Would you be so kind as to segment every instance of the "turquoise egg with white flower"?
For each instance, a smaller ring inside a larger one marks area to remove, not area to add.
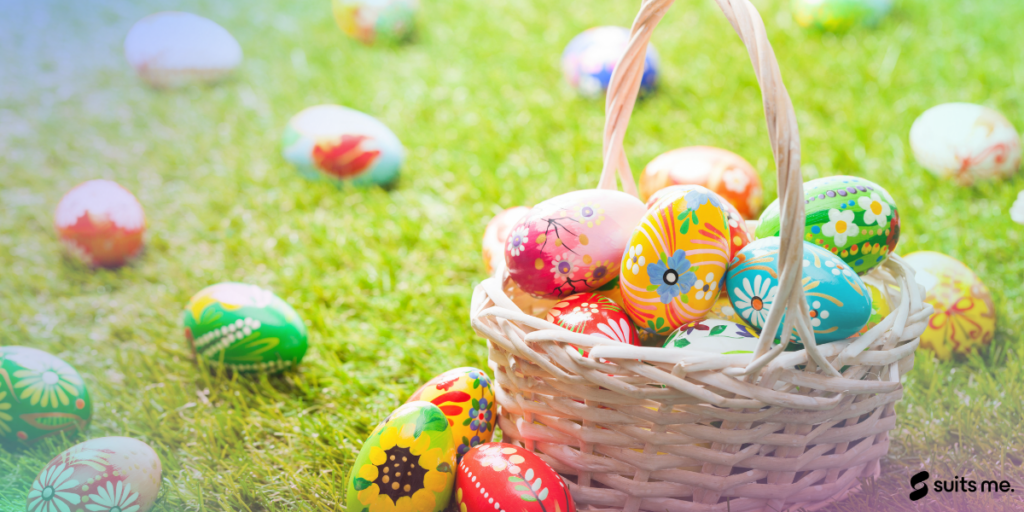
[[[805,241],[815,244],[843,260],[857,273],[862,275],[885,261],[898,243],[900,232],[900,219],[897,206],[892,196],[881,186],[863,178],[851,176],[833,176],[809,181],[804,184],[806,223],[805,230]],[[755,234],[757,238],[778,236],[780,232],[780,207],[777,199],[762,214]]]
[[[802,284],[811,318],[811,324],[817,343],[835,342],[854,336],[869,320],[871,313],[871,293],[861,278],[841,258],[814,244],[804,241],[803,269]],[[749,244],[734,258],[727,273],[725,286],[731,303],[737,314],[759,332],[763,329],[779,289],[779,260],[780,238],[768,237]],[[780,321],[777,336],[781,335],[782,325]],[[800,338],[794,332],[795,340]]]

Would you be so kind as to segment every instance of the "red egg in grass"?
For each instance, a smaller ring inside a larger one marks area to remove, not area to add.
[[[106,180],[93,180],[82,183],[66,193],[57,206],[55,217],[55,225],[61,240],[71,255],[94,267],[116,267],[122,265],[141,251],[145,226],[144,212],[141,205],[132,193],[115,182]]]
[[[485,443],[473,448],[463,457],[456,472],[455,495],[455,507],[458,512],[575,512],[576,506],[567,486],[560,476],[536,454],[516,446],[503,443]]]
[[[749,230],[747,222],[734,205],[713,191],[711,192],[720,198],[727,216],[729,231],[729,261],[741,250],[754,239],[753,230]],[[684,193],[695,188],[695,185],[672,185],[655,191],[647,200],[646,205],[647,210],[652,210],[662,199],[671,195],[677,197],[674,192]]]
[[[640,342],[637,331],[623,308],[610,298],[594,293],[587,292],[570,296],[557,303],[548,311],[547,320],[571,331],[579,333],[598,336],[622,343],[639,346]],[[589,352],[581,350],[585,358]]]

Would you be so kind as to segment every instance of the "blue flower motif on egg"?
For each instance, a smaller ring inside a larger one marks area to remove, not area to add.
[[[667,304],[682,293],[686,293],[690,291],[697,280],[696,274],[689,271],[691,264],[686,258],[685,250],[678,250],[671,256],[664,260],[659,260],[651,263],[646,267],[651,286],[656,288],[660,300],[663,304]]]
[[[842,340],[855,335],[867,322],[871,313],[870,292],[859,276],[837,256],[811,243],[804,242],[803,278],[802,283],[810,312],[811,324],[817,343],[825,343]],[[763,329],[779,289],[778,270],[779,237],[770,237],[755,241],[743,249],[731,263],[726,280],[730,301],[738,314],[758,331]],[[781,336],[782,328],[781,322],[776,336]]]

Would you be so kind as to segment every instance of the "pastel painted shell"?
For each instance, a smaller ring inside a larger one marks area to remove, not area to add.
[[[0,441],[9,444],[31,445],[45,438],[64,435],[70,436],[85,430],[91,420],[92,406],[88,391],[79,373],[64,361],[44,351],[20,346],[0,347]]]
[[[746,325],[723,320],[705,319],[687,323],[673,331],[664,344],[664,348],[683,348],[693,351],[721,354],[739,354],[754,353],[758,343],[758,334],[752,329]]]
[[[389,415],[367,438],[354,462],[347,489],[347,511],[354,512],[399,511],[422,512],[441,512],[448,507],[455,479],[456,448],[447,419],[438,407],[428,402],[417,401],[404,404]]]
[[[99,267],[116,267],[125,264],[142,250],[145,227],[145,216],[141,205],[132,193],[115,182],[106,180],[91,180],[78,185],[64,195],[57,207],[55,215],[55,226],[61,241],[70,255],[90,266]]]
[[[553,306],[546,317],[548,321],[574,332],[593,335],[626,344],[639,346],[640,342],[635,328],[625,311],[610,298],[594,293],[583,293],[568,297]],[[585,357],[588,353],[586,350],[581,352]]]
[[[940,360],[948,360],[956,356],[963,356],[983,349],[989,345],[994,337],[996,325],[996,313],[990,291],[971,269],[959,261],[947,255],[930,251],[920,251],[906,255],[903,260],[915,269],[915,280],[926,289],[925,301],[934,307],[934,312],[930,318],[928,326],[922,335],[920,347],[932,351]]]
[[[459,465],[456,478],[454,507],[457,512],[576,512],[576,506],[567,486],[559,475],[537,455],[525,449],[505,443],[487,443],[471,449]]]
[[[504,265],[504,246],[512,229],[531,209],[524,206],[517,206],[503,211],[494,216],[487,225],[483,236],[482,249],[483,258],[488,274],[494,273],[497,268]]]
[[[814,180],[804,183],[806,217],[805,240],[837,255],[859,274],[863,274],[885,261],[898,244],[900,232],[900,219],[897,206],[891,195],[882,187],[866,179],[850,176],[834,176]],[[780,235],[779,201],[775,200],[763,213],[755,233],[757,239]]]
[[[851,270],[841,259],[817,246],[804,241],[803,284],[810,312],[812,329],[817,343],[826,343],[845,339],[854,335],[866,324],[871,314],[870,292],[860,277]],[[770,237],[752,242],[731,262],[727,278],[727,291],[733,307],[740,317],[760,333],[764,326],[779,289],[778,267],[779,237]],[[781,335],[782,327],[781,321],[776,336]]]
[[[242,48],[234,37],[224,28],[212,20],[188,12],[160,12],[144,17],[133,25],[125,39],[124,48],[126,59],[144,81],[157,88],[174,87],[195,83],[213,82],[224,78],[240,65],[243,57]]]
[[[572,39],[564,50],[561,61],[563,74],[567,82],[582,96],[593,98],[603,95],[608,88],[613,70],[627,48],[630,35],[629,29],[616,26],[602,26],[586,30]],[[645,57],[643,74],[641,80],[641,93],[650,93],[656,88],[660,68],[658,54],[652,45],[648,45]]]
[[[408,40],[415,29],[419,4],[418,0],[332,0],[332,9],[336,23],[345,34],[366,44],[372,44],[377,42],[394,44]]]
[[[612,190],[589,189],[566,193],[538,204],[512,229],[505,247],[505,259],[510,275],[524,291],[545,298],[563,298],[576,293],[592,291],[605,285],[618,275],[618,267],[631,232],[644,214],[644,204],[630,194]]]
[[[869,27],[875,27],[892,8],[893,0],[792,0],[792,11],[797,24],[805,28],[811,27],[832,32],[841,32],[849,29],[856,25],[863,25]]]
[[[90,511],[147,512],[153,508],[161,486],[162,468],[159,457],[149,445],[136,439],[124,437],[106,437],[90,440],[74,446],[52,459],[36,478],[27,496],[26,512]]]
[[[752,241],[753,237],[747,227],[747,223],[734,206],[719,195],[720,204],[724,205],[724,209],[727,216],[729,230],[728,234],[729,242],[729,256],[730,260],[744,247]],[[664,197],[676,196],[680,193],[684,194],[689,191],[695,189],[699,185],[671,185],[654,192],[647,200],[646,205],[648,210],[653,209]]]
[[[278,372],[298,365],[307,351],[307,329],[294,309],[271,292],[254,285],[226,282],[206,287],[191,298],[183,314],[185,335],[196,355],[214,364],[223,364],[231,370],[242,372]]]
[[[728,202],[739,215],[739,220],[756,217],[762,207],[763,191],[759,176],[751,164],[739,155],[724,149],[706,146],[694,146],[671,150],[658,156],[647,165],[640,177],[639,184],[640,197],[651,206],[651,198],[660,190],[675,185],[697,185],[702,186],[716,193]]]
[[[728,262],[729,246],[727,216],[721,198],[702,187],[697,187],[683,194],[677,193],[665,198],[646,214],[634,231],[622,259],[620,274],[620,285],[628,314],[638,327],[651,333],[663,336],[685,323],[704,317],[710,310],[717,299]]]
[[[911,147],[918,162],[934,174],[943,178],[950,178],[963,185],[971,185],[976,179],[1005,178],[1017,172],[1021,165],[1022,151],[1020,136],[1012,124],[999,112],[984,106],[966,103],[947,103],[930,108],[917,118],[911,128],[909,136]]]
[[[463,367],[447,371],[433,378],[416,391],[407,402],[422,401],[434,404],[445,414],[457,447],[457,458],[459,459],[474,446],[491,441],[497,417],[497,413],[492,382],[485,371],[469,367]]]
[[[282,139],[283,157],[296,167],[303,176],[312,180],[326,180],[337,184],[350,183],[359,186],[387,185],[397,180],[405,155],[404,147],[392,131],[381,122],[373,117],[358,111],[337,105],[320,105],[307,108],[297,114],[289,121]]]

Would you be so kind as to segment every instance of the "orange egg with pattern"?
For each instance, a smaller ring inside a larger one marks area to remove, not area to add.
[[[704,317],[717,300],[729,260],[729,228],[725,206],[720,197],[705,188],[697,186],[687,191],[680,191],[666,197],[646,213],[632,235],[622,259],[620,274],[620,287],[628,314],[640,328],[654,334],[665,335],[687,322]]]

